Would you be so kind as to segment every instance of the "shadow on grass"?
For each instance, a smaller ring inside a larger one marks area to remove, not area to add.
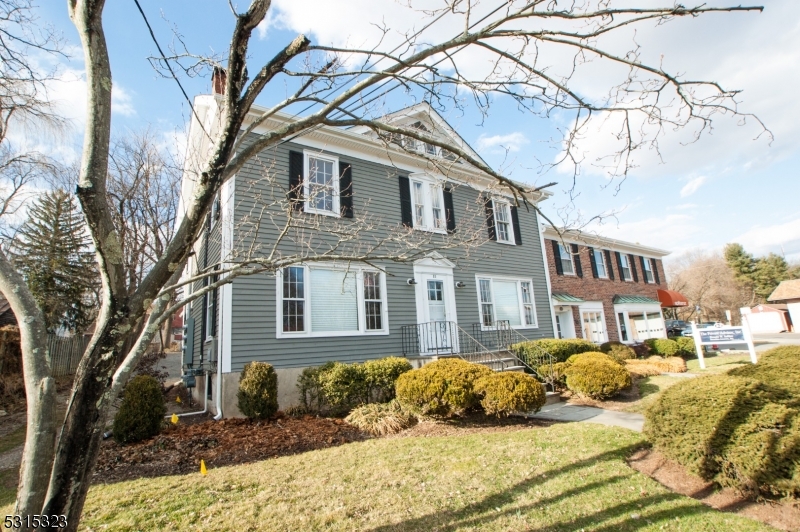
[[[374,532],[387,532],[401,530],[428,530],[449,531],[470,527],[479,529],[500,518],[530,512],[542,507],[628,479],[630,475],[615,475],[603,480],[587,483],[526,505],[518,505],[499,512],[500,507],[513,504],[516,499],[534,487],[553,478],[593,466],[605,461],[623,459],[641,448],[641,443],[590,457],[524,480],[501,492],[493,494],[459,509],[440,511],[404,521],[400,523],[383,525],[370,530]],[[672,493],[665,493],[611,506],[589,516],[549,524],[540,530],[577,530],[628,514],[642,512],[642,508],[668,501],[680,500],[683,496]],[[650,526],[647,521],[672,519],[693,514],[714,512],[709,508],[692,503],[644,516],[641,522],[633,520],[622,527],[618,522],[601,530],[635,530],[641,526]]]

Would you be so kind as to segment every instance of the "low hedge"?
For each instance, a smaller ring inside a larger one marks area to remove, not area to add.
[[[566,375],[566,384],[569,389],[577,394],[597,399],[605,399],[614,396],[621,390],[630,386],[632,381],[630,374],[622,365],[609,356],[599,352],[588,352],[571,357],[568,361],[568,366],[565,371]]]
[[[553,358],[553,362],[565,362],[570,356],[581,353],[598,350],[596,344],[580,338],[573,339],[543,339],[515,344],[511,346],[511,350],[522,360],[529,365],[536,366],[546,361],[541,359],[541,352],[549,353]]]
[[[682,464],[692,472],[707,480],[746,491],[785,496],[796,496],[800,494],[800,401],[788,391],[752,378],[727,374],[692,379],[677,384],[665,390],[645,414],[644,434],[660,452]]]
[[[653,355],[658,355],[668,357],[676,356],[679,351],[679,345],[675,340],[664,338],[654,338],[645,340],[644,343],[649,347],[650,351]]]
[[[600,345],[600,352],[607,354],[616,360],[620,362],[627,360],[636,358],[637,356],[635,351],[630,347],[620,342],[606,342]]]
[[[538,411],[546,402],[546,395],[542,384],[534,378],[523,373],[515,372],[496,373],[483,377],[475,384],[474,389],[477,394],[481,396],[480,403],[486,413],[500,417],[505,417],[511,414],[519,412],[525,413]]]
[[[271,417],[277,412],[278,406],[277,393],[278,389],[277,382],[277,375],[271,364],[254,361],[246,364],[240,376],[237,397],[239,410],[245,416],[251,419],[267,419]]]
[[[120,443],[134,443],[155,436],[160,432],[166,413],[166,407],[161,385],[155,378],[147,375],[139,375],[132,378],[126,386],[120,408],[115,416],[112,429],[114,438]]]
[[[350,364],[338,362],[330,362],[318,367],[305,368],[298,379],[297,385],[303,407],[306,411],[342,414],[359,405],[376,402],[389,402],[395,397],[395,382],[400,375],[412,369],[411,364],[403,357],[386,357],[385,358]]]
[[[625,367],[633,374],[639,376],[650,376],[657,375],[668,372],[677,373],[687,372],[687,368],[685,360],[680,357],[668,357],[652,356],[646,359],[625,360]]]
[[[480,378],[493,374],[492,370],[485,366],[454,358],[439,360],[402,374],[397,380],[396,387],[397,398],[404,407],[417,414],[444,417],[461,415],[467,411],[479,407],[481,397],[475,393],[474,385]]]

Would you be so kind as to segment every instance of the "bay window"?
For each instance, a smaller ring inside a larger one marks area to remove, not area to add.
[[[386,315],[385,280],[383,272],[366,268],[356,267],[349,268],[315,264],[310,266],[293,266],[282,269],[278,275],[279,294],[278,309],[281,316],[276,337],[311,336],[341,336],[365,334],[388,334]]]
[[[493,327],[499,321],[507,321],[509,325],[516,328],[537,327],[535,307],[533,302],[532,281],[506,278],[485,278],[477,277],[479,311],[482,327]]]

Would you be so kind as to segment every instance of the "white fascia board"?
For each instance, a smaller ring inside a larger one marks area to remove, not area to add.
[[[565,242],[606,249],[639,255],[651,258],[661,258],[670,254],[671,252],[666,250],[645,246],[638,244],[609,238],[586,232],[572,230],[564,231],[561,237],[558,233],[550,224],[544,224],[544,233],[545,237],[556,240],[563,238]]]

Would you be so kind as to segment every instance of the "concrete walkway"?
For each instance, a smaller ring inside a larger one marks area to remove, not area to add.
[[[529,415],[530,418],[567,422],[586,422],[621,427],[636,431],[641,433],[643,427],[644,419],[642,414],[613,411],[589,406],[572,405],[565,403],[556,403],[543,407],[539,412]]]

